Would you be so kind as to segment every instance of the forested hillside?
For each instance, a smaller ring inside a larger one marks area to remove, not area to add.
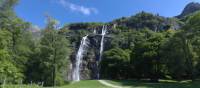
[[[82,37],[88,35],[88,52],[84,54],[80,71],[81,75],[80,79],[97,79],[97,66],[100,65],[100,79],[149,79],[153,82],[157,82],[160,79],[182,80],[189,79],[194,80],[199,79],[200,75],[200,14],[198,10],[194,11],[188,11],[192,13],[190,14],[184,11],[179,17],[164,17],[157,14],[153,14],[142,11],[141,12],[129,17],[123,17],[109,22],[103,23],[92,22],[90,23],[69,23],[62,27],[61,28],[57,26],[58,22],[52,17],[48,16],[46,17],[47,23],[45,28],[36,29],[31,23],[24,21],[15,14],[14,9],[15,5],[17,5],[18,0],[1,0],[0,3],[0,84],[3,84],[4,81],[15,84],[23,82],[24,83],[31,83],[29,82],[44,84],[45,86],[60,85],[64,84],[67,82],[71,81],[70,76],[72,73],[72,66],[74,66],[76,57]],[[105,36],[102,59],[100,63],[95,62],[100,58],[100,48],[102,35],[101,34],[103,25],[107,26],[107,32]],[[200,4],[195,4],[195,7],[200,7]]]

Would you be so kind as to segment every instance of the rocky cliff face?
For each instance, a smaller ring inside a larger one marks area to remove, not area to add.
[[[190,3],[187,5],[186,6],[181,14],[176,17],[181,18],[182,18],[186,16],[195,12],[200,11],[200,3],[197,3],[193,2],[191,3]]]
[[[87,52],[88,53],[84,56],[81,70],[81,79],[95,79],[99,78],[97,77],[98,69],[99,57],[100,51],[99,53],[100,48],[100,44],[102,36],[97,34],[98,35],[94,34],[96,35],[90,35],[89,34],[88,39],[90,43],[88,46],[89,46]],[[110,42],[110,37],[107,37],[106,35],[104,43],[105,45],[107,45],[105,44]]]
[[[77,31],[71,30],[71,32],[66,34],[66,36],[70,37],[71,40],[70,40],[73,53],[71,54],[70,61],[71,62],[69,68],[67,69],[70,69],[68,73],[68,75],[67,80],[71,80],[72,78],[72,70],[75,64],[76,55],[79,47],[80,45],[80,41],[82,37],[82,36],[87,35],[88,35],[88,42],[89,42],[87,50],[82,59],[82,61],[80,71],[80,79],[97,79],[98,67],[99,56],[100,52],[99,53],[100,48],[100,44],[102,36],[100,33],[101,33],[101,30],[97,30],[96,32],[97,34],[92,33],[88,32],[90,33],[85,33],[81,34],[82,32],[81,30]],[[105,42],[104,40],[105,45],[110,42],[111,39],[112,38],[107,35],[105,37]],[[87,30],[86,30],[84,31],[89,31]],[[105,48],[107,47],[106,45]],[[77,34],[79,35],[76,35]]]

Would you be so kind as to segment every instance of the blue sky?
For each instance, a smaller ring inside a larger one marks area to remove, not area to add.
[[[177,15],[181,13],[186,4],[190,3],[191,2],[200,2],[200,0],[20,0],[20,1],[16,7],[15,6],[15,11],[19,17],[20,17],[26,21],[30,22],[35,25],[37,25],[40,27],[44,27],[45,25],[45,14],[48,14],[53,17],[59,21],[60,21],[60,25],[62,25],[66,23],[77,22],[108,22],[113,20],[114,19],[119,18],[125,16],[130,16],[142,11],[150,12],[156,14],[158,13],[162,16],[168,17],[172,17]]]

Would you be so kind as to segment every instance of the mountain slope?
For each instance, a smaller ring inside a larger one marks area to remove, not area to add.
[[[177,18],[182,18],[186,16],[196,12],[199,11],[200,11],[200,3],[190,2],[192,3],[187,4],[186,6],[180,15],[177,16]]]

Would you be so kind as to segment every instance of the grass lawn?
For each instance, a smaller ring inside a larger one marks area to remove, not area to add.
[[[31,85],[33,86],[27,85],[6,85],[3,87],[2,84],[0,88],[40,88],[42,88],[36,85]]]
[[[59,87],[57,88],[111,88],[106,86],[105,86],[101,84],[96,80],[85,80],[83,81],[71,83],[70,84],[65,86]]]
[[[180,82],[168,80],[160,80],[160,82],[158,83],[152,83],[145,81],[126,80],[105,80],[106,82],[116,85],[121,86],[125,88],[200,88],[200,81],[193,82],[189,81],[184,81]],[[67,85],[59,87],[55,87],[58,88],[111,88],[106,86],[105,86],[100,83],[96,80],[85,80],[83,81],[71,83]],[[19,85],[15,85],[9,86],[7,85],[3,88],[40,88],[42,87],[34,86],[28,86],[24,85],[20,86]]]
[[[200,81],[193,82],[189,81],[185,80],[187,81],[181,81],[181,82],[169,80],[160,80],[160,82],[158,83],[152,83],[145,81],[138,81],[140,82],[133,80],[106,80],[106,82],[116,85],[121,86],[125,88],[200,88]],[[109,88],[111,87],[107,87],[99,83],[98,81],[94,80],[85,80],[80,82],[74,83],[72,83],[68,85],[61,87],[58,88]]]
[[[193,82],[189,81],[185,80],[187,81],[181,81],[181,82],[169,80],[160,80],[160,82],[158,83],[151,83],[146,81],[142,81],[126,80],[111,80],[113,81],[109,80],[105,80],[108,82],[112,84],[119,85],[117,86],[122,86],[128,88],[200,88],[200,81]]]
[[[111,88],[106,86],[105,86],[101,84],[96,80],[85,80],[83,81],[71,83],[67,85],[59,87],[54,87],[57,88]],[[28,85],[27,85],[5,85],[4,88],[43,88],[35,85],[32,86]],[[52,87],[43,87],[46,88],[54,88]],[[3,88],[1,84],[0,88]]]

